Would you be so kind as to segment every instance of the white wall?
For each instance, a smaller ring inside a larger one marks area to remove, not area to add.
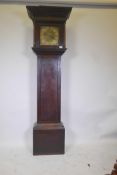
[[[74,9],[72,12],[67,24],[67,45],[68,49],[62,58],[62,120],[66,128],[66,142],[72,144],[108,140],[117,138],[117,129],[116,125],[117,121],[117,62],[117,10],[88,10]],[[31,49],[33,42],[33,26],[31,20],[28,18],[26,10],[24,6],[1,6],[0,7],[0,146],[19,145],[27,146],[32,144],[32,131],[33,125],[36,120],[36,62],[36,58]]]
[[[62,116],[68,132],[68,140],[71,133],[72,141],[82,142],[92,140],[113,139],[117,137],[117,129],[116,125],[117,119],[117,19],[117,10],[79,10],[77,9],[72,12],[71,17],[67,24],[67,35],[68,51],[63,59],[62,66],[62,71],[63,75],[62,82]]]

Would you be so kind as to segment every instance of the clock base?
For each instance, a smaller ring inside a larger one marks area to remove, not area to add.
[[[62,123],[43,123],[39,124],[39,123],[35,125],[33,129],[33,155],[49,155],[60,154],[64,154],[65,148],[64,149],[65,145],[65,129]]]

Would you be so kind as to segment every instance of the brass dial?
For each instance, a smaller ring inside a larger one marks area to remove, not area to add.
[[[55,26],[41,26],[40,31],[40,45],[45,46],[55,46],[59,45],[59,28]]]

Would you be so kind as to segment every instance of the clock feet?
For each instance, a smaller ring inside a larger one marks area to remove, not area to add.
[[[64,127],[62,123],[42,123],[40,124],[36,124],[33,129],[33,155],[45,155],[60,154],[64,154],[64,149],[65,131]]]

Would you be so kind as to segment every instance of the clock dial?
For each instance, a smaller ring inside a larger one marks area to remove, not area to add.
[[[41,26],[40,31],[40,45],[45,46],[55,46],[59,45],[59,28],[55,26]]]

